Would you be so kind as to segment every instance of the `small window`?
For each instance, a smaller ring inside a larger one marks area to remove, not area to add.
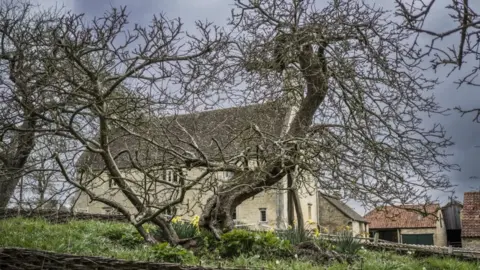
[[[111,188],[115,186],[116,186],[115,182],[112,176],[110,175],[108,175],[108,184],[109,188]]]
[[[258,209],[260,210],[260,220],[261,222],[265,222],[267,221],[267,217],[266,208],[262,208]]]
[[[237,219],[237,212],[235,207],[232,214],[232,219],[235,220]]]
[[[312,220],[312,205],[310,202],[308,205],[308,219],[311,220]]]
[[[228,180],[232,178],[234,174],[233,172],[228,171],[224,171],[223,174],[223,178],[226,180]]]

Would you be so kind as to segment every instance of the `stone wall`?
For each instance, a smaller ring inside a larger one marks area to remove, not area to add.
[[[324,196],[318,196],[318,221],[319,225],[323,228],[327,228],[330,233],[334,231],[341,226],[345,226],[352,220],[346,216],[334,206],[330,204],[327,200],[322,197]]]
[[[462,238],[462,248],[471,249],[475,249],[480,250],[480,237],[478,238]]]
[[[121,260],[108,258],[84,256],[80,256],[41,251],[28,249],[12,248],[0,248],[0,269],[19,270],[39,270],[43,269],[56,270],[62,270],[66,269],[75,270],[128,270],[181,270],[185,269],[194,270],[206,270],[223,269],[221,268],[209,268],[198,266],[184,266],[176,264],[166,263],[141,262]],[[228,269],[236,270],[236,268],[230,268]]]

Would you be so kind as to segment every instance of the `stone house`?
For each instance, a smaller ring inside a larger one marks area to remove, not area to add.
[[[365,215],[369,227],[370,237],[378,236],[378,238],[388,241],[409,244],[429,245],[442,246],[446,246],[447,242],[446,228],[444,223],[442,211],[439,204],[431,204],[427,205],[416,205],[390,206],[380,207],[371,211]]]
[[[144,129],[139,125],[137,132],[166,144],[190,151],[195,151],[187,142],[194,137],[199,150],[213,161],[251,151],[256,151],[260,140],[269,140],[263,150],[269,151],[269,143],[273,144],[286,133],[296,111],[295,107],[282,105],[275,102],[207,111],[197,113],[152,119],[147,122],[148,129]],[[156,150],[162,146],[153,145],[147,140],[121,133],[111,137],[111,146],[112,156],[116,156],[116,162],[127,182],[143,199],[151,204],[159,204],[177,191],[172,188],[168,189],[164,183],[160,187],[155,183],[148,182],[144,174],[135,169],[131,157],[133,152],[136,160],[147,168],[155,168],[151,164],[160,164],[168,158],[162,151]],[[291,206],[284,188],[287,180],[283,179],[278,185],[263,191],[252,198],[245,201],[234,210],[233,217],[237,222],[256,229],[267,228],[283,229],[287,227],[287,210]],[[136,214],[134,208],[104,170],[105,166],[98,154],[84,152],[77,163],[77,181],[83,181],[96,196],[108,198],[120,203]],[[223,181],[230,181],[233,176],[231,172],[223,171],[211,174],[185,193],[184,203],[172,210],[176,215],[187,219],[200,214],[206,201],[217,185]],[[295,179],[303,182],[299,190],[300,203],[305,220],[317,225],[319,209],[316,180],[311,175],[297,175]],[[150,172],[155,174],[165,183],[191,182],[204,172],[199,168],[176,170],[166,169],[159,165],[159,170]],[[83,192],[79,192],[74,208],[77,211],[93,213],[108,213],[113,210],[102,203],[93,201]],[[249,160],[248,166],[255,166],[255,160]],[[264,134],[259,136],[258,128]]]
[[[480,192],[464,192],[464,200],[463,207],[461,215],[461,223],[462,231],[461,229],[462,247],[467,248],[480,249]]]
[[[368,236],[368,224],[365,219],[337,197],[332,195],[328,195],[318,191],[318,225],[322,230],[333,234],[335,231],[342,230],[347,226],[352,230],[354,236]]]

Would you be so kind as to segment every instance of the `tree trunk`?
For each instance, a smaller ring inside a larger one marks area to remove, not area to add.
[[[288,220],[288,225],[292,228],[294,228],[295,224],[294,223],[295,214],[294,201],[294,196],[292,188],[293,186],[293,178],[291,174],[288,174],[287,183],[287,194],[288,200],[287,204]]]
[[[22,171],[35,145],[35,131],[29,131],[27,132],[18,132],[14,138],[15,144],[14,143],[15,148],[13,154],[7,153],[0,153],[2,156],[3,163],[0,167],[0,209],[6,208],[10,200],[14,194],[16,188],[22,176]],[[29,130],[33,130],[36,125],[36,118],[27,115],[26,118],[20,129]]]
[[[16,176],[14,175],[16,174],[18,175],[18,173],[13,173],[11,172],[2,170],[0,173],[0,209],[6,208],[10,200],[14,194],[16,188],[21,178],[20,176]]]
[[[295,164],[286,164],[279,159],[269,168],[265,170],[270,173],[254,175],[244,175],[238,183],[229,183],[221,186],[218,193],[209,198],[202,214],[200,218],[199,225],[212,231],[217,239],[220,239],[221,230],[231,230],[233,225],[233,221],[230,214],[233,208],[259,193],[267,187],[271,187],[280,181],[287,173],[286,168]],[[324,41],[319,47],[315,54],[312,44],[303,45],[298,58],[302,74],[306,82],[306,96],[304,97],[287,133],[284,135],[288,138],[304,138],[313,121],[315,113],[324,100],[328,92],[328,74],[327,63],[324,50],[329,41]],[[297,154],[298,149],[290,144],[284,144],[286,155],[293,157]]]
[[[298,191],[294,190],[292,191],[293,195],[292,195],[296,213],[298,230],[303,232],[305,223],[304,221],[303,214],[301,207],[301,205],[300,200],[298,195]]]

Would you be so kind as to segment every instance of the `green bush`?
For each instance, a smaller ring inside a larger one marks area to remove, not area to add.
[[[360,250],[362,246],[359,240],[354,237],[352,232],[350,231],[343,231],[339,233],[338,237],[338,241],[336,245],[336,248],[337,252],[344,254],[353,255],[357,254],[359,250]]]
[[[222,239],[220,249],[220,255],[223,257],[234,257],[242,255],[257,255],[262,257],[283,256],[288,256],[292,254],[292,246],[290,242],[279,238],[272,232],[254,232],[243,230],[237,230],[239,229],[228,232],[222,235]]]
[[[144,243],[144,238],[134,229],[128,229],[117,227],[112,227],[105,232],[104,231],[103,236],[110,240],[119,244],[127,248],[135,248],[140,245]]]
[[[160,243],[151,247],[150,251],[154,259],[159,261],[175,263],[194,263],[196,260],[196,258],[192,252],[187,250],[180,246],[173,247],[166,243]]]

